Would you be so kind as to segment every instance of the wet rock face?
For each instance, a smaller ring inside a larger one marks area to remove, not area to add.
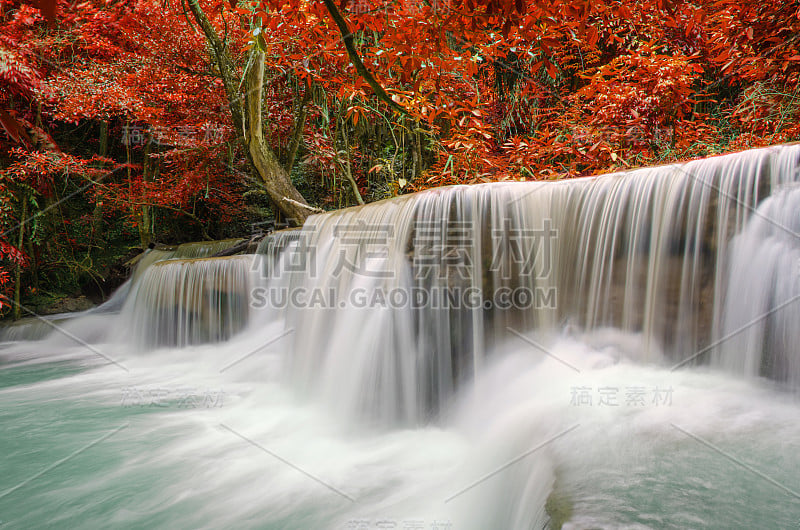
[[[660,265],[662,272],[658,279],[660,285],[651,302],[658,310],[652,312],[651,318],[647,320],[646,301],[648,278],[648,264],[644,261],[629,260],[622,258],[615,259],[611,283],[605,307],[605,325],[636,332],[645,331],[667,351],[703,348],[711,341],[714,307],[714,271],[711,259],[699,260],[700,270],[691,286],[687,286],[682,278],[686,265],[683,256],[671,255],[661,260]],[[687,338],[694,338],[688,343]]]
[[[81,295],[79,296],[62,298],[48,306],[38,308],[37,313],[41,315],[48,315],[84,311],[95,307],[95,304],[85,296]]]

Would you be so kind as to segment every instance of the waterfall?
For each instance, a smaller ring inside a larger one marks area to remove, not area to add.
[[[708,362],[704,349],[720,337],[714,314],[725,298],[730,240],[746,226],[761,202],[770,194],[798,180],[799,146],[792,145],[751,151],[690,162],[589,178],[542,183],[502,183],[442,188],[310,218],[282,253],[283,274],[271,277],[272,288],[305,295],[285,309],[286,325],[294,330],[293,371],[301,386],[315,389],[344,410],[365,410],[391,420],[419,420],[437,412],[462,382],[475,378],[489,351],[508,340],[524,340],[527,333],[558,333],[565,327],[584,331],[609,327],[643,335],[643,360]],[[261,247],[274,249],[275,241]]]
[[[142,274],[152,265],[163,260],[205,258],[232,247],[243,240],[241,239],[221,240],[185,243],[172,248],[147,249],[137,257],[131,271],[131,277],[125,282],[102,304],[94,308],[76,313],[66,313],[22,319],[0,329],[0,338],[4,341],[27,341],[44,339],[53,335],[54,325],[71,327],[75,325],[80,329],[90,329],[90,334],[78,333],[85,338],[95,340],[105,337],[104,333],[97,333],[97,326],[92,323],[83,326],[86,322],[75,323],[76,319],[93,315],[118,314],[124,305],[133,284],[137,283]]]
[[[462,385],[478,377],[490,353],[511,343],[542,350],[541,341],[553,336],[611,328],[640,336],[639,361],[718,365],[747,375],[765,375],[798,386],[800,360],[791,352],[793,307],[765,314],[791,299],[796,289],[795,202],[800,146],[786,145],[628,172],[552,182],[511,182],[441,188],[311,217],[301,229],[271,233],[258,246],[258,257],[208,258],[242,240],[185,244],[173,249],[148,251],[139,261],[132,278],[105,313],[118,315],[114,335],[145,349],[222,341],[245,329],[279,321],[292,336],[287,368],[296,386],[344,412],[403,423],[425,421],[439,414]],[[5,333],[8,338],[43,335],[38,323],[32,331],[13,326]],[[736,329],[765,313],[763,320],[741,332]],[[737,304],[737,293],[745,294],[746,304]]]
[[[786,145],[654,168],[554,182],[511,182],[441,188],[311,217],[302,228],[268,234],[253,254],[211,257],[240,239],[149,250],[139,258],[130,278],[107,303],[84,313],[44,317],[4,329],[0,348],[0,393],[5,421],[0,436],[8,461],[0,489],[4,521],[15,527],[153,526],[315,528],[465,528],[792,527],[798,520],[798,475],[800,344],[800,145]]]
[[[299,240],[300,234],[300,229],[287,229],[267,234],[258,245],[256,253],[268,256],[271,259],[275,259],[291,244]]]
[[[753,376],[763,376],[787,383],[794,388],[800,387],[800,356],[797,351],[800,340],[800,304],[794,303],[800,296],[800,188],[792,187],[777,192],[763,202],[748,222],[744,230],[731,241],[723,294],[725,299],[717,308],[715,319],[719,327],[717,334],[720,344],[715,350],[713,364],[737,373]]]
[[[119,334],[143,347],[170,346],[182,347],[188,345],[226,340],[247,325],[249,314],[249,293],[255,285],[250,281],[253,275],[255,257],[250,255],[210,259],[176,259],[159,261],[148,267],[132,288],[121,314]]]
[[[189,259],[210,257],[222,251],[232,247],[243,241],[243,239],[232,239],[209,241],[186,243],[180,245],[176,248],[172,257],[176,259]]]

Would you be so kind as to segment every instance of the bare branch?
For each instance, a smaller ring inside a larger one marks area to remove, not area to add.
[[[329,13],[339,29],[349,57],[359,75],[366,80],[377,97],[383,101],[398,113],[407,114],[407,110],[397,103],[387,94],[385,90],[369,71],[359,56],[354,44],[353,35],[342,15],[332,0],[323,0],[324,3]]]

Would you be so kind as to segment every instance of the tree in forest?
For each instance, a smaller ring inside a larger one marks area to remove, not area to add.
[[[85,3],[77,5],[59,3],[58,22],[53,29],[37,10],[25,4],[5,2],[3,14],[8,20],[0,36],[4,88],[2,104],[6,135],[0,172],[5,208],[3,243],[20,251],[4,261],[19,275],[19,262],[30,266],[31,290],[40,276],[52,277],[51,286],[81,276],[92,282],[103,279],[98,259],[109,259],[105,254],[107,235],[117,246],[135,234],[142,247],[153,240],[157,217],[164,223],[188,223],[193,238],[206,237],[238,218],[246,207],[241,197],[253,186],[250,172],[238,160],[219,79],[209,64],[202,35],[191,29],[181,12],[166,17],[160,2],[126,4]]]
[[[240,74],[240,70],[232,59],[231,46],[226,32],[222,38],[218,29],[212,22],[198,0],[186,0],[187,5],[204,35],[213,53],[216,66],[224,88],[231,115],[234,133],[240,137],[246,147],[248,158],[261,178],[274,205],[297,224],[301,224],[315,209],[309,206],[293,185],[286,169],[282,166],[270,145],[265,141],[262,124],[263,116],[264,52],[260,48],[257,33],[250,48],[244,74]],[[210,6],[210,11],[218,14],[226,28],[224,3]]]

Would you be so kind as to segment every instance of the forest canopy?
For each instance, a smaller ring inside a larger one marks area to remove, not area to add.
[[[131,251],[151,244],[245,236],[266,221],[296,225],[312,213],[374,201],[437,186],[509,180],[554,180],[664,163],[796,140],[800,137],[800,6],[795,2],[774,3],[737,0],[700,2],[476,0],[263,0],[252,2],[232,0],[34,1],[0,0],[0,289],[6,314],[27,300],[34,304],[81,292],[108,293],[112,266]]]

